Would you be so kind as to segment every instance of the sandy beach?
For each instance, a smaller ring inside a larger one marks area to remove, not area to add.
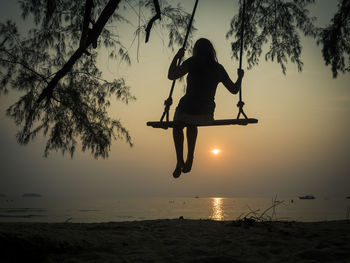
[[[350,221],[342,221],[316,222],[311,223],[295,222],[259,222],[196,220],[176,219],[168,220],[99,223],[0,223],[0,262],[146,262],[350,262]]]

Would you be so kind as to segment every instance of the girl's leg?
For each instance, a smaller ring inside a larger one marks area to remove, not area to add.
[[[175,178],[179,177],[181,173],[181,169],[184,163],[183,156],[183,140],[184,142],[183,126],[174,126],[173,129],[173,137],[176,153],[177,160],[177,164],[175,169],[173,173],[173,175]]]
[[[187,159],[193,159],[196,142],[198,131],[198,130],[197,126],[190,126],[188,127],[187,128],[187,133],[186,131],[187,136],[188,148],[188,154]]]
[[[188,126],[186,131],[188,147],[188,153],[186,162],[182,170],[184,172],[188,172],[191,170],[194,154],[194,153],[196,142],[198,131],[198,130],[197,126]]]

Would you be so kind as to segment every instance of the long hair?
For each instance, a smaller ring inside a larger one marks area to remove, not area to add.
[[[204,38],[201,38],[196,41],[196,42],[193,49],[193,56],[197,56],[203,59],[209,64],[213,64],[217,63],[216,51],[215,50],[213,45],[208,39]]]

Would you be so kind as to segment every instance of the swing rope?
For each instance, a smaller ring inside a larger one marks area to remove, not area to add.
[[[243,47],[244,39],[244,32],[245,14],[245,0],[243,0],[243,4],[241,18],[241,34],[240,51],[240,55],[239,68],[241,71],[242,67]],[[247,115],[244,112],[243,107],[245,104],[242,100],[242,87],[240,87],[239,92],[239,100],[237,104],[237,106],[239,109],[238,116],[237,114],[237,119],[239,119],[241,114],[243,115],[245,119],[248,119]]]
[[[176,80],[173,80],[169,96],[164,102],[164,104],[165,108],[160,120],[160,122],[163,122],[164,118],[165,116],[166,118],[166,122],[169,123],[169,111],[173,101],[172,98],[173,91],[175,86]],[[194,7],[189,23],[184,41],[182,48],[183,49],[187,48],[186,47],[187,42],[192,25],[194,16],[196,11],[197,5],[199,0],[196,0]],[[182,58],[181,57],[178,61],[177,65],[180,66]]]

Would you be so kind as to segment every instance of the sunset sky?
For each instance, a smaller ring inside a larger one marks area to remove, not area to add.
[[[250,197],[265,196],[295,196],[307,194],[328,197],[350,195],[350,117],[350,74],[339,74],[337,79],[333,79],[330,68],[325,66],[321,54],[321,50],[314,39],[302,37],[304,67],[302,73],[298,72],[295,64],[287,63],[287,75],[283,75],[278,63],[265,62],[262,55],[259,65],[246,72],[243,82],[243,98],[246,104],[244,109],[248,116],[259,119],[259,123],[244,127],[238,126],[200,127],[192,172],[174,180],[171,175],[176,163],[171,130],[154,129],[146,126],[147,121],[158,121],[163,111],[163,102],[168,95],[171,83],[167,78],[168,67],[175,52],[167,47],[167,33],[155,27],[148,44],[144,44],[145,37],[141,36],[139,63],[136,59],[136,41],[130,49],[132,60],[131,66],[108,59],[106,50],[100,51],[99,64],[106,79],[124,77],[137,99],[128,106],[114,100],[109,114],[119,119],[130,132],[134,143],[132,149],[123,141],[114,142],[108,159],[94,159],[89,152],[82,153],[78,147],[73,159],[68,155],[52,152],[47,159],[43,157],[45,141],[41,135],[27,146],[18,146],[15,136],[17,128],[12,120],[5,116],[5,111],[20,95],[10,91],[9,95],[0,97],[0,193],[15,197],[25,192],[36,192],[48,196],[242,196]],[[196,32],[193,39],[204,37],[212,41],[216,49],[219,61],[225,68],[235,81],[238,62],[231,59],[230,41],[225,38],[231,18],[238,12],[238,0],[199,0],[195,21]],[[233,96],[220,84],[217,91],[215,118],[234,118],[237,113],[237,96]],[[310,10],[318,19],[317,25],[322,26],[328,24],[336,9],[337,1],[317,0]],[[0,16],[1,22],[10,17],[25,31],[26,26],[20,15],[18,4],[12,0],[1,0]],[[130,47],[135,29],[129,25],[117,28],[125,45]],[[175,89],[171,117],[180,97],[184,94],[183,83],[178,83]],[[181,4],[191,13],[194,1],[181,0]],[[130,11],[128,18],[137,24],[137,16]],[[213,149],[221,150],[218,154],[213,154]],[[244,59],[243,68],[247,67]]]

